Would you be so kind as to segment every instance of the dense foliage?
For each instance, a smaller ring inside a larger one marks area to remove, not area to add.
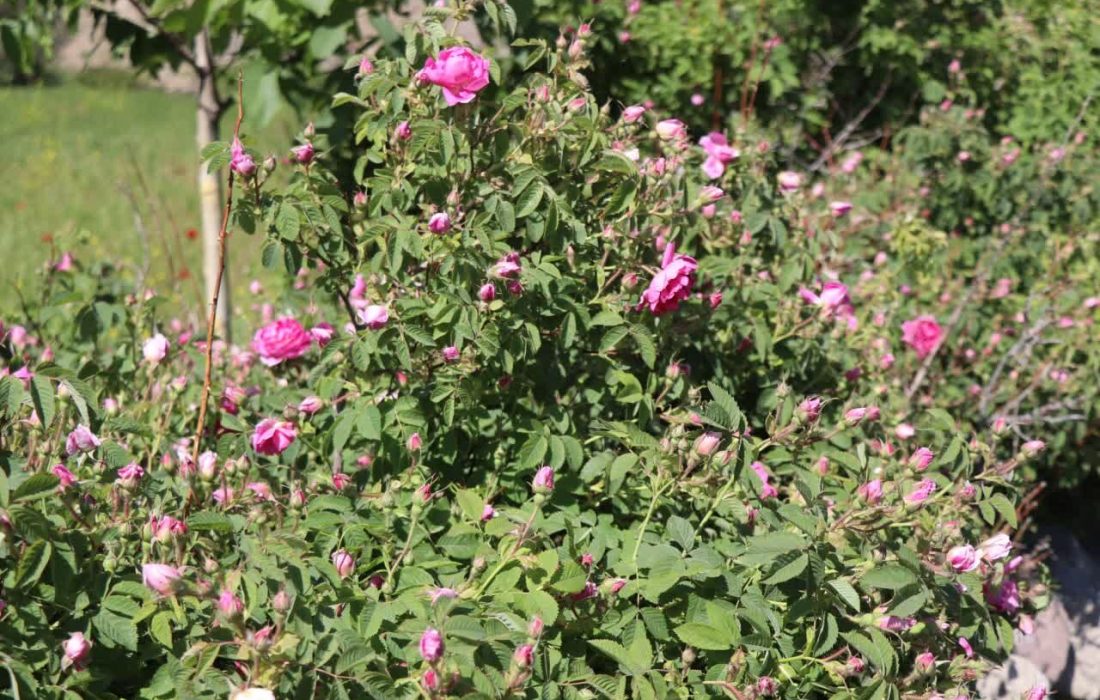
[[[693,137],[682,122],[643,106],[613,111],[589,92],[591,29],[580,25],[559,44],[527,39],[512,45],[523,61],[503,77],[497,64],[453,38],[452,26],[474,8],[432,8],[406,33],[404,57],[350,62],[358,91],[335,96],[334,109],[356,124],[346,143],[306,126],[285,167],[238,142],[217,144],[205,155],[236,178],[232,233],[264,237],[263,264],[288,271],[284,290],[256,288],[249,347],[214,345],[212,420],[196,437],[206,330],[161,315],[163,300],[108,264],[62,258],[45,270],[42,294],[5,327],[0,486],[0,657],[20,697],[642,697],[963,697],[983,669],[1006,654],[1049,594],[1042,569],[1011,548],[1025,478],[1045,452],[1082,439],[1080,414],[1095,415],[1096,240],[1088,138],[994,144],[965,107],[929,108],[889,152],[850,153],[814,174],[791,169],[755,125]],[[351,185],[333,173],[328,153],[356,153]],[[511,7],[485,4],[486,23],[514,24]]]

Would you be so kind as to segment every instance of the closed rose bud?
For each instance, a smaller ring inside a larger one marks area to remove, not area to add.
[[[496,517],[497,512],[493,506],[488,503],[484,505],[482,513],[480,519],[483,523]]]
[[[324,405],[323,400],[316,396],[309,396],[301,401],[297,406],[297,410],[307,415],[311,415],[322,409]]]
[[[1012,547],[1011,539],[1005,534],[1001,533],[990,538],[981,543],[977,549],[983,559],[990,562],[994,562],[1005,558],[1011,553]]]
[[[527,668],[531,666],[533,662],[534,648],[532,644],[524,644],[518,647],[517,647],[513,655],[513,660],[519,668]]]
[[[434,693],[440,689],[440,681],[437,672],[432,668],[428,668],[423,675],[421,679],[421,683],[425,690]]]
[[[243,613],[244,607],[242,601],[229,590],[223,589],[219,595],[217,602],[217,608],[219,613],[228,619],[232,619],[238,617]]]
[[[709,456],[713,454],[719,445],[721,438],[717,433],[707,432],[697,437],[694,443],[693,448],[698,455],[705,456]]]
[[[1030,458],[1039,454],[1045,450],[1046,446],[1045,442],[1041,440],[1031,440],[1024,443],[1021,448],[1021,455],[1025,458]]]
[[[451,226],[450,216],[445,212],[437,212],[430,217],[428,225],[429,229],[432,233],[441,234],[447,232]]]
[[[395,135],[398,140],[406,141],[412,138],[412,131],[408,121],[403,121],[395,128]]]
[[[357,209],[362,210],[368,205],[368,198],[365,191],[359,190],[353,196],[353,206]]]
[[[314,146],[308,140],[307,142],[291,149],[294,158],[297,163],[305,165],[309,165],[313,161],[315,154]]]
[[[871,505],[877,504],[881,499],[883,494],[882,483],[878,478],[859,486],[856,493],[866,502]]]
[[[280,589],[272,599],[272,606],[275,611],[284,614],[289,611],[292,602],[290,596],[285,589]]]
[[[931,652],[925,651],[917,656],[915,659],[915,664],[918,670],[922,672],[928,672],[935,666],[935,657]]]
[[[934,453],[929,449],[925,447],[921,447],[908,459],[909,465],[919,471],[925,471],[934,459]]]
[[[441,353],[444,361],[448,363],[457,362],[460,358],[460,352],[456,346],[448,346],[443,349]]]
[[[62,645],[64,654],[63,666],[71,666],[76,670],[81,670],[86,664],[90,655],[92,644],[81,632],[74,632],[70,636]]]
[[[528,635],[532,638],[540,638],[544,630],[544,623],[540,616],[534,616],[528,626]]]
[[[433,628],[427,628],[421,636],[419,643],[419,650],[422,658],[429,663],[433,664],[441,658],[445,650],[444,640],[439,631]]]
[[[815,465],[816,470],[819,475],[824,476],[828,474],[830,463],[828,456],[821,456],[817,461]]]
[[[496,295],[495,286],[491,283],[486,283],[480,287],[478,291],[478,298],[484,302],[489,302],[495,299]]]
[[[820,397],[808,397],[799,403],[796,409],[796,414],[804,423],[815,423],[820,417],[823,402]]]
[[[406,444],[408,451],[417,452],[422,448],[423,440],[418,432],[414,432],[407,440]]]
[[[532,483],[532,488],[536,494],[547,494],[551,493],[554,487],[554,469],[549,466],[543,466],[537,471]]]
[[[769,676],[761,676],[756,683],[756,690],[759,695],[765,697],[770,697],[775,695],[778,693],[779,687],[778,682],[773,678]]]
[[[177,582],[181,577],[181,572],[176,567],[164,564],[154,563],[142,565],[142,578],[144,585],[161,596],[167,596],[173,593]]]
[[[968,544],[954,547],[947,552],[946,559],[949,566],[955,571],[959,573],[969,572],[975,570],[979,565],[981,558],[981,554],[972,546]]]
[[[332,562],[341,578],[345,578],[353,572],[355,566],[355,562],[352,556],[344,549],[339,549],[331,555]]]

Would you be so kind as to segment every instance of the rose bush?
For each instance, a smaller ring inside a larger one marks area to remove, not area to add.
[[[561,46],[520,39],[528,66],[504,78],[493,60],[454,40],[449,26],[473,8],[433,8],[407,36],[405,57],[375,60],[333,108],[355,116],[354,144],[303,131],[285,185],[260,174],[245,144],[218,144],[209,162],[239,175],[232,230],[264,237],[263,262],[294,280],[256,305],[249,348],[214,341],[213,419],[196,435],[205,345],[186,321],[162,318],[162,299],[107,266],[76,261],[44,271],[43,298],[5,329],[0,486],[0,657],[22,697],[717,697],[966,698],[974,678],[1007,652],[1048,596],[1043,571],[1012,545],[1023,474],[1045,447],[1020,411],[1072,383],[1097,307],[1063,295],[1065,275],[1088,270],[1088,238],[1070,253],[1079,264],[1034,285],[1044,314],[1071,319],[1059,367],[1072,379],[1047,385],[1049,346],[1037,345],[1010,380],[995,353],[977,360],[988,317],[1006,325],[1025,299],[985,288],[999,261],[979,260],[893,191],[925,177],[943,183],[952,171],[916,167],[872,191],[858,169],[817,178],[779,160],[764,135],[748,129],[693,138],[677,117],[640,109],[614,116],[587,91],[587,39],[580,30]],[[328,151],[356,152],[351,183],[327,168]],[[487,4],[485,15],[507,26],[515,19],[507,5]],[[986,380],[977,393],[957,394],[963,376]],[[985,391],[989,421],[966,411]],[[1002,333],[1030,338],[1028,315]],[[1020,398],[1017,391],[1041,367],[1040,384]],[[949,288],[927,283],[948,268]]]

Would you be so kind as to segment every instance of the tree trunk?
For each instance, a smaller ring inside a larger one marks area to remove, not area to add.
[[[219,235],[224,202],[221,181],[218,173],[209,173],[204,163],[199,169],[198,178],[202,231],[203,259],[203,274],[205,285],[205,298],[208,304],[213,297],[219,264]],[[196,37],[194,52],[199,75],[196,133],[197,145],[200,152],[219,138],[219,124],[222,108],[218,98],[215,71],[207,33],[203,31]],[[228,261],[227,255],[218,302],[216,331],[225,342],[231,342],[231,328]]]

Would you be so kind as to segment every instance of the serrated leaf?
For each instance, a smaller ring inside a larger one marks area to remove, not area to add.
[[[858,593],[852,585],[848,581],[841,579],[836,579],[831,581],[827,584],[845,604],[849,606],[854,612],[860,612],[860,598]]]
[[[765,584],[772,585],[784,582],[792,579],[800,575],[806,568],[809,562],[809,558],[807,554],[803,552],[794,556],[786,555],[780,558],[780,564],[770,576],[764,580]]]
[[[25,549],[19,559],[15,573],[15,588],[32,587],[42,574],[48,563],[52,552],[52,547],[48,541],[38,540]]]
[[[222,533],[227,533],[232,532],[233,528],[232,522],[228,516],[222,513],[211,511],[203,511],[190,516],[187,521],[187,525],[190,530],[197,531],[206,531]]]
[[[47,378],[40,376],[35,376],[30,380],[29,389],[35,411],[43,427],[47,428],[51,423],[56,413],[54,389],[52,384]]]
[[[12,495],[13,501],[29,501],[44,497],[54,492],[59,483],[59,479],[55,475],[44,473],[37,473],[32,475],[25,480],[17,487]]]
[[[115,644],[131,651],[136,651],[138,639],[137,629],[132,621],[106,610],[101,610],[91,621],[103,639],[109,640]]]
[[[172,648],[172,625],[171,623],[172,615],[166,611],[162,611],[155,614],[152,618],[149,627],[150,635],[163,646],[167,648]]]
[[[620,664],[620,667],[629,675],[639,675],[643,674],[649,670],[648,666],[644,667],[637,665],[629,652],[620,644],[611,640],[601,639],[588,639],[588,643],[602,653]]]
[[[862,585],[880,589],[894,590],[918,582],[917,576],[909,569],[899,564],[881,564],[864,574],[859,580]]]
[[[710,625],[701,623],[686,623],[675,628],[674,633],[685,643],[698,649],[719,651],[732,648],[735,640],[731,639],[724,631]]]

